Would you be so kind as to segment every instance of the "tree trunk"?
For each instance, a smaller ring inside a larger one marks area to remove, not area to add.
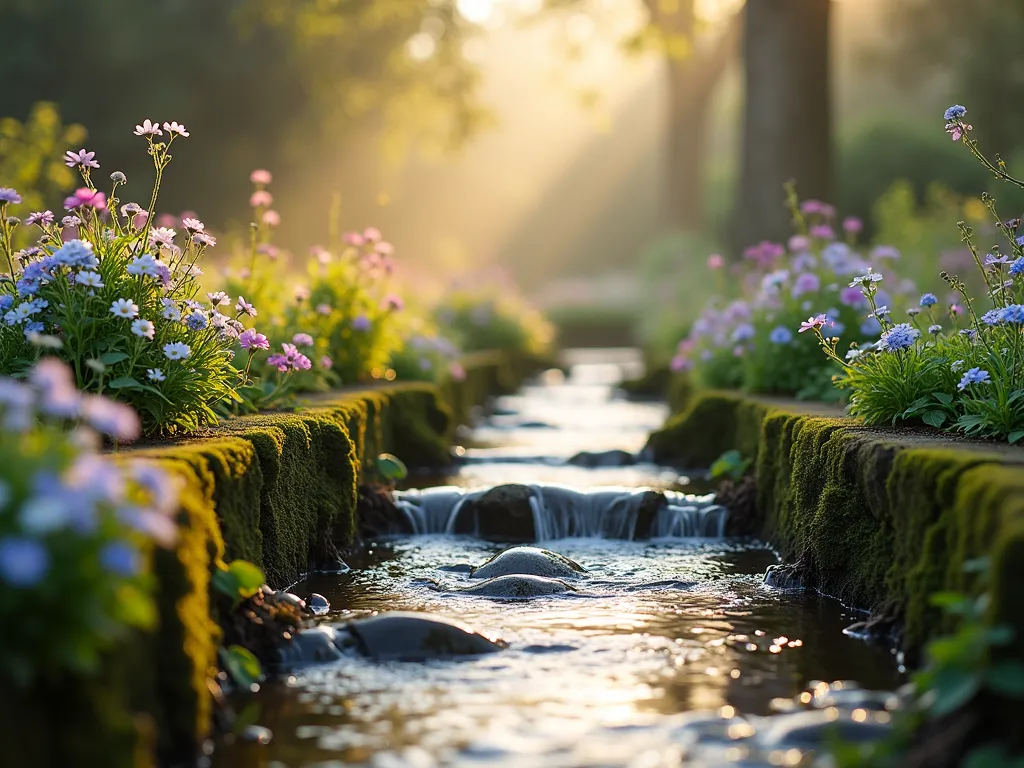
[[[667,217],[670,225],[683,231],[702,231],[705,226],[705,163],[711,102],[720,79],[739,44],[742,28],[739,15],[730,20],[718,38],[701,48],[696,39],[696,20],[693,0],[686,0],[671,13],[666,13],[659,2],[647,0],[652,22],[666,35],[682,37],[688,40],[694,51],[684,58],[667,57],[666,64],[668,86]]]
[[[741,174],[735,209],[732,247],[736,251],[763,239],[782,241],[790,234],[790,216],[785,208],[784,183],[796,180],[800,197],[830,200],[832,192],[831,113],[829,78],[829,23],[831,0],[748,0],[745,7],[744,64],[746,88]]]

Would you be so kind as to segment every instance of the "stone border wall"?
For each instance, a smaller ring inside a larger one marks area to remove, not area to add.
[[[0,728],[11,755],[17,754],[23,765],[133,768],[154,765],[194,765],[197,747],[212,729],[213,699],[207,680],[216,666],[220,632],[211,614],[210,575],[216,563],[241,558],[262,566],[272,587],[286,587],[316,562],[354,539],[356,487],[364,468],[381,452],[393,452],[413,467],[448,465],[454,428],[491,395],[513,390],[539,361],[513,360],[502,354],[480,353],[463,360],[466,378],[442,383],[395,383],[319,397],[301,412],[261,414],[227,421],[201,438],[131,451],[164,464],[184,481],[179,540],[174,549],[158,552],[153,566],[160,626],[153,634],[138,634],[118,648],[95,680],[53,679],[36,687],[29,698],[0,690]]]
[[[902,645],[913,651],[944,628],[942,614],[928,602],[933,592],[969,588],[963,566],[969,558],[992,557],[992,619],[1014,625],[1018,638],[1024,637],[1024,449],[860,426],[831,408],[723,392],[701,392],[690,398],[684,409],[652,436],[648,446],[655,458],[689,467],[706,467],[725,450],[736,449],[754,458],[757,493],[755,524],[751,533],[775,545],[786,562],[803,565],[807,585],[857,608],[888,613],[902,625]]]

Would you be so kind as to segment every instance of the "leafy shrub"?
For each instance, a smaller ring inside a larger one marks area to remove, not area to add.
[[[554,338],[554,330],[543,314],[527,302],[515,285],[503,272],[496,275],[482,275],[463,281],[448,292],[435,309],[435,318],[439,328],[465,352],[500,350],[513,353],[541,354],[549,350]]]
[[[985,288],[984,298],[976,302],[962,278],[943,271],[942,277],[963,302],[951,308],[946,326],[935,311],[939,299],[932,293],[920,298],[920,307],[910,310],[911,323],[893,323],[887,314],[879,314],[883,332],[877,341],[839,357],[835,342],[820,331],[827,318],[822,314],[806,322],[805,329],[813,329],[826,356],[842,366],[844,372],[836,384],[851,391],[849,412],[871,424],[922,421],[930,426],[1017,442],[1024,438],[1024,234],[1019,235],[1020,219],[1004,221],[998,215],[994,200],[986,194],[981,199],[1008,245],[1010,253],[1003,254],[997,245],[984,256],[976,247],[973,229],[962,221],[958,226]],[[958,105],[946,111],[947,131],[955,141],[961,141],[991,174],[1024,189],[1024,183],[1010,176],[1001,160],[990,161],[970,136],[971,127],[963,120],[966,110]],[[868,272],[852,282],[875,309],[882,275]]]
[[[786,245],[764,242],[746,249],[742,264],[734,265],[727,273],[725,260],[717,254],[707,260],[721,292],[739,296],[730,302],[716,295],[694,323],[687,338],[681,342],[671,367],[676,371],[690,371],[698,385],[720,388],[741,386],[755,392],[788,394],[807,399],[837,399],[830,380],[840,370],[830,361],[822,360],[813,342],[797,333],[801,321],[813,308],[828,306],[822,333],[829,337],[865,340],[877,334],[881,327],[860,292],[847,286],[850,277],[867,269],[868,257],[855,249],[855,238],[861,227],[859,220],[847,218],[842,224],[846,240],[836,240],[834,207],[811,199],[800,204],[790,187],[789,197],[797,232]],[[893,294],[883,297],[886,305],[904,301],[913,285],[899,280]],[[870,254],[880,264],[889,265],[900,256],[895,249],[880,246]]]
[[[26,382],[0,378],[0,613],[5,629],[0,635],[0,676],[26,686],[45,675],[95,672],[102,654],[129,628],[151,628],[157,619],[146,565],[154,544],[171,544],[177,532],[171,513],[177,510],[177,489],[171,478],[155,466],[138,461],[118,461],[96,453],[97,432],[119,440],[137,437],[141,423],[131,407],[96,395],[84,395],[76,390],[71,369],[49,356],[27,371]],[[70,433],[63,428],[70,423],[79,425]]]
[[[123,173],[113,172],[110,198],[94,186],[90,173],[99,166],[92,151],[67,152],[66,165],[80,169],[84,185],[64,202],[68,214],[59,220],[50,210],[31,213],[23,223],[39,231],[38,245],[15,252],[12,237],[19,223],[9,212],[22,198],[12,189],[0,189],[0,258],[10,271],[0,284],[0,372],[22,376],[46,349],[72,364],[77,388],[107,394],[132,405],[141,415],[145,433],[190,433],[216,420],[215,404],[233,395],[240,377],[232,362],[234,341],[246,329],[240,320],[249,314],[240,303],[229,316],[220,311],[230,300],[223,294],[208,294],[206,302],[199,302],[198,262],[215,242],[198,219],[185,219],[182,234],[152,224],[162,176],[171,159],[170,149],[176,139],[189,135],[183,126],[165,122],[163,129],[147,120],[135,133],[146,138],[157,176],[147,209],[135,203],[120,204],[116,192],[126,181]],[[166,131],[167,142],[157,139]]]
[[[375,228],[345,233],[334,242],[331,249],[315,246],[303,266],[272,244],[272,234],[281,219],[272,208],[273,196],[267,188],[273,177],[266,170],[257,170],[250,177],[256,187],[250,199],[253,214],[252,237],[248,247],[228,272],[224,288],[230,294],[244,295],[271,313],[271,331],[299,349],[311,365],[294,370],[293,386],[300,391],[322,391],[341,384],[353,384],[386,375],[391,355],[400,345],[397,320],[405,303],[392,289],[393,248]],[[268,359],[263,370],[271,373],[282,368]],[[304,274],[297,282],[292,275],[304,268]]]

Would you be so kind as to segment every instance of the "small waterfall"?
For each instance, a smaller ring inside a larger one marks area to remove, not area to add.
[[[714,502],[714,495],[702,496],[628,488],[600,488],[585,493],[559,485],[520,486],[520,505],[528,499],[530,518],[522,518],[524,538],[541,541],[571,538],[645,539],[650,538],[723,537],[728,519],[728,509]],[[468,491],[455,487],[441,487],[420,491],[408,491],[395,494],[395,501],[415,535],[467,533],[467,514],[473,515],[471,528],[477,536],[487,536],[473,503],[487,494],[487,490]],[[486,514],[500,515],[503,510],[492,510]]]

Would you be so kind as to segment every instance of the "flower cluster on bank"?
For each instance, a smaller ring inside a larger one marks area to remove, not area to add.
[[[1015,442],[1024,440],[1024,229],[1019,218],[1005,220],[998,215],[994,199],[986,194],[980,198],[1003,242],[980,248],[973,229],[962,221],[957,224],[976,271],[974,276],[941,273],[944,290],[917,294],[913,282],[898,276],[899,252],[885,246],[859,251],[854,246],[861,222],[849,218],[842,222],[843,240],[837,239],[834,208],[816,201],[797,202],[789,190],[797,232],[786,246],[766,242],[746,250],[744,264],[734,267],[726,280],[741,289],[735,300],[716,299],[695,322],[689,336],[680,343],[672,368],[693,373],[699,383],[715,387],[743,387],[758,392],[781,393],[822,400],[846,399],[848,413],[873,425],[909,423]],[[956,104],[945,112],[946,130],[998,178],[1024,189],[1024,182],[1011,176],[1002,162],[987,159],[971,136],[965,108]],[[725,260],[713,255],[708,266],[725,279]],[[824,357],[806,337],[815,337]],[[972,282],[981,286],[980,295],[969,287]]]

